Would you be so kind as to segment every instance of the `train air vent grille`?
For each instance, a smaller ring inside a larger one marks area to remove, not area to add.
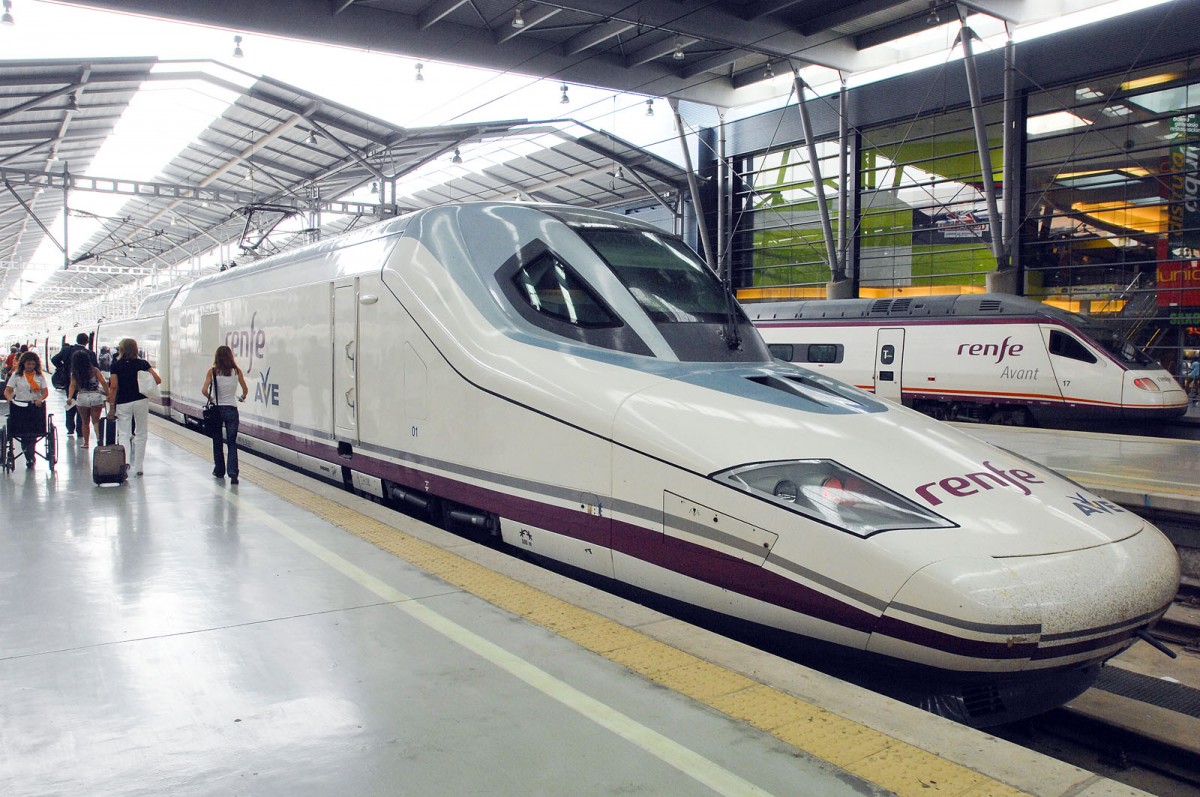
[[[1001,308],[1001,300],[981,300],[979,306],[980,311],[999,311]]]
[[[911,299],[898,299],[893,302],[890,312],[895,313],[908,312],[910,308],[912,301]]]
[[[999,688],[994,684],[984,684],[975,686],[965,686],[962,691],[962,698],[965,710],[972,719],[1002,713],[1006,710]]]
[[[831,386],[809,377],[791,376],[749,376],[748,381],[777,390],[810,403],[816,408],[822,408],[835,412],[850,412],[854,413],[869,412],[871,409],[852,394],[839,392]]]
[[[880,299],[873,302],[870,306],[869,313],[873,314],[880,313],[885,313],[889,312],[891,305],[891,299]]]

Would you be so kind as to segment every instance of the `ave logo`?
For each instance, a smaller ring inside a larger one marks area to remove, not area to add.
[[[1116,505],[1106,500],[1100,499],[1093,500],[1086,496],[1081,492],[1071,496],[1066,496],[1072,503],[1075,509],[1079,510],[1085,517],[1095,514],[1103,514],[1124,513],[1125,511]]]
[[[260,373],[258,382],[256,384],[254,401],[269,406],[279,406],[279,384],[270,382],[270,367],[265,371]]]

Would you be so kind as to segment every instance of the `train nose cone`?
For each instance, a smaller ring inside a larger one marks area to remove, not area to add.
[[[1135,632],[1158,619],[1173,599],[1179,584],[1179,559],[1172,544],[1155,528],[1147,523],[1138,533],[1118,541],[1089,548],[1038,555],[1003,557],[958,557],[930,564],[914,574],[893,598],[868,642],[868,650],[956,671],[999,672],[1066,667],[1105,660],[1132,644]]]
[[[1022,669],[1036,650],[1042,627],[1042,616],[1037,597],[1002,560],[989,557],[958,557],[930,564],[914,574],[892,599],[872,634],[867,647],[870,652],[907,659],[943,669],[966,671],[1005,671]]]

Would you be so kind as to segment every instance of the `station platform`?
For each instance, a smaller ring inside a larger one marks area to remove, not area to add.
[[[959,429],[995,445],[1034,460],[1077,482],[1091,491],[1125,506],[1200,515],[1200,441],[1134,436],[1118,434],[973,424],[953,424]]]
[[[154,417],[144,475],[121,486],[93,486],[89,453],[64,435],[58,465],[1,475],[0,613],[0,793],[7,795],[601,795],[626,794],[817,795],[1134,795],[1143,793],[745,646],[454,535],[243,452],[240,486],[212,478],[208,439]]]

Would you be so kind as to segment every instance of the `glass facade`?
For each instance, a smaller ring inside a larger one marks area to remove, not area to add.
[[[959,293],[984,289],[986,273],[997,267],[991,248],[991,226],[983,186],[982,171],[969,109],[863,132],[861,148],[860,253],[858,271],[861,296],[899,296],[911,293]],[[1001,110],[996,105],[985,110],[994,178],[998,191],[1002,185]]]
[[[1015,186],[1003,186],[1002,105],[996,101],[983,107],[998,205],[1003,208],[1005,188],[1020,192],[1013,260],[1022,268],[1025,295],[1125,324],[1129,339],[1171,367],[1200,351],[1200,65],[1190,60],[1137,69],[1054,88],[1036,88],[1025,92]],[[898,123],[856,131],[854,245],[849,270],[861,298],[982,291],[996,264],[991,248],[992,222],[988,214],[970,110],[965,108],[922,115]],[[754,233],[738,239],[749,245],[734,253],[740,297],[747,299],[823,296],[829,273],[805,147],[793,146],[745,158],[747,223]],[[822,174],[835,232],[838,226],[836,141],[820,145]]]
[[[803,145],[764,153],[747,160],[742,176],[742,190],[734,205],[746,208],[744,215],[752,234],[736,239],[750,244],[732,253],[734,263],[741,264],[734,284],[759,288],[759,295],[776,297],[821,296],[831,275],[818,207],[815,178],[807,156],[807,147]],[[818,163],[835,239],[838,233],[838,182],[840,171],[836,141],[817,144]]]
[[[1181,359],[1193,358],[1200,341],[1200,184],[1197,159],[1200,150],[1200,72],[1191,62],[1176,62],[1029,94],[1028,100],[1024,211],[1021,242],[1028,294],[1125,321],[1131,341],[1179,372]]]

